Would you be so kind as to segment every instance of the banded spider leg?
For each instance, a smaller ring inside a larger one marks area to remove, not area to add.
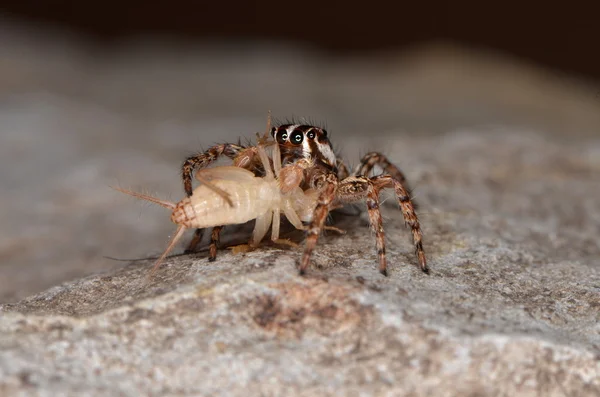
[[[315,247],[320,233],[324,226],[325,220],[330,209],[337,205],[366,200],[368,214],[371,226],[376,235],[376,244],[379,261],[379,269],[382,274],[387,276],[387,264],[385,244],[385,236],[379,202],[379,196],[382,189],[393,188],[405,222],[411,229],[415,251],[422,272],[428,273],[428,269],[422,241],[422,231],[411,199],[407,190],[401,182],[390,175],[384,174],[370,178],[365,176],[351,176],[339,182],[335,174],[330,173],[325,175],[323,182],[324,186],[320,193],[312,222],[307,232],[306,245],[299,268],[300,274],[304,274],[310,263],[310,258]]]
[[[192,180],[196,171],[204,169],[219,159],[220,157],[225,156],[233,161],[233,165],[251,171],[257,176],[264,176],[266,171],[261,162],[258,146],[245,146],[238,142],[238,144],[226,143],[213,146],[201,153],[196,154],[189,157],[185,160],[182,166],[182,177],[185,193],[189,198],[193,193]],[[208,261],[215,261],[223,225],[212,227]],[[196,229],[194,236],[185,252],[188,253],[195,251],[202,238],[204,229]],[[267,131],[261,139],[264,141],[268,136],[271,122],[271,117],[269,112],[267,124]]]

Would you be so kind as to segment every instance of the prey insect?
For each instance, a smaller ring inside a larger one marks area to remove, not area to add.
[[[260,138],[257,146],[245,146],[240,143],[226,143],[213,146],[204,152],[193,155],[187,158],[184,162],[181,169],[184,188],[185,192],[188,197],[192,196],[194,192],[192,182],[194,178],[198,179],[198,173],[223,156],[227,157],[233,161],[233,165],[249,171],[258,177],[266,175],[266,168],[259,154]],[[212,226],[211,239],[209,247],[209,261],[215,261],[220,238],[220,234],[225,224]],[[204,228],[197,228],[193,238],[189,244],[185,252],[194,252],[202,238]],[[270,112],[267,123],[267,130],[263,142],[268,136],[271,124]],[[279,159],[280,155],[275,156]]]
[[[269,144],[262,140],[256,147],[256,151],[266,175],[259,178],[253,173],[243,168],[235,166],[223,166],[200,170],[196,173],[196,177],[201,183],[190,196],[177,203],[163,200],[143,194],[115,187],[116,190],[135,197],[152,202],[172,210],[171,221],[178,226],[166,249],[154,264],[151,275],[155,272],[188,228],[203,228],[231,224],[238,224],[257,219],[249,246],[257,247],[272,224],[271,240],[276,243],[290,245],[296,244],[279,238],[281,212],[296,229],[306,229],[302,222],[311,220],[318,192],[312,190],[304,191],[298,186],[287,189],[287,193],[282,193],[280,182],[278,177],[282,169],[280,159],[279,147],[273,143],[272,166],[265,149]]]

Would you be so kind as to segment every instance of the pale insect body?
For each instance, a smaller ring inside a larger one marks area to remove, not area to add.
[[[196,178],[202,183],[193,192],[191,196],[175,203],[120,188],[115,189],[138,198],[150,201],[172,210],[171,221],[179,226],[164,252],[154,265],[152,272],[156,271],[164,259],[188,228],[201,228],[244,223],[256,218],[256,223],[250,244],[252,246],[258,246],[272,224],[271,240],[275,242],[290,243],[286,240],[279,240],[281,211],[295,228],[305,230],[302,221],[309,222],[312,218],[314,208],[316,204],[317,192],[310,190],[305,192],[298,186],[286,189],[284,194],[277,177],[282,169],[278,144],[274,146],[272,155],[274,174],[265,149],[266,144],[260,143],[257,148],[266,173],[265,177],[258,177],[248,170],[234,166],[224,166],[201,170],[196,173]]]

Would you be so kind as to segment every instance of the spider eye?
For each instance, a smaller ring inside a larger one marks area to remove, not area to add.
[[[278,128],[274,127],[271,130],[271,136],[274,137],[275,137],[277,129]]]
[[[327,134],[327,130],[323,129],[322,128],[323,137],[327,137],[328,133]]]
[[[282,131],[276,135],[278,143],[280,144],[284,144],[286,141],[287,143],[288,135],[287,131],[284,130]]]
[[[294,144],[298,144],[302,143],[304,137],[302,132],[300,131],[294,131],[290,136],[290,141]]]
[[[316,135],[314,131],[312,130],[308,132],[307,137],[312,140],[313,139],[314,139]]]

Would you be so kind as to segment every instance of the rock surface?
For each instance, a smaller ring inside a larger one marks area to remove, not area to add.
[[[305,52],[264,47],[248,48],[233,55],[227,49],[201,48],[190,51],[140,46],[109,54],[70,43],[38,42],[6,29],[0,36],[0,132],[1,233],[0,336],[0,394],[58,395],[323,395],[600,396],[600,101],[589,88],[525,66],[445,48],[389,59],[335,61]],[[308,276],[299,278],[294,268],[301,251],[267,247],[239,256],[223,250],[215,263],[207,263],[205,253],[171,257],[153,278],[147,278],[152,261],[114,262],[102,256],[147,256],[161,251],[172,228],[165,210],[145,207],[110,190],[106,185],[119,184],[179,198],[178,165],[189,152],[217,141],[230,141],[262,129],[266,108],[278,115],[304,114],[327,119],[334,140],[354,163],[366,150],[382,150],[407,173],[418,199],[431,275],[418,271],[409,235],[391,197],[384,206],[390,277],[378,274],[376,253],[365,215],[335,215],[336,224],[349,232],[345,235],[329,234],[321,238]]]

